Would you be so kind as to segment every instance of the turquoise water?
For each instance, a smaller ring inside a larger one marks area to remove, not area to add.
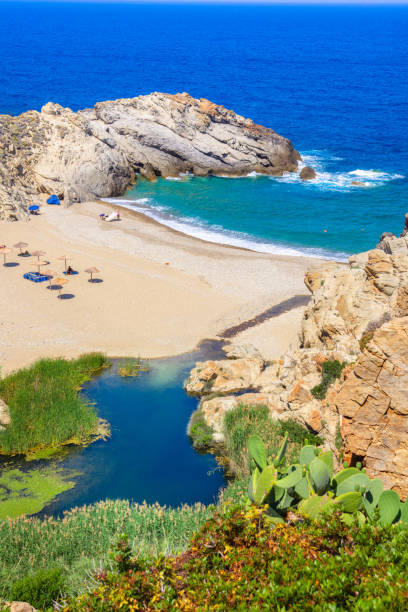
[[[280,178],[256,176],[235,179],[218,177],[203,178],[183,176],[178,179],[159,179],[153,183],[142,180],[124,198],[110,200],[140,212],[172,228],[209,241],[236,245],[262,252],[292,255],[307,255],[344,260],[353,252],[374,248],[383,231],[401,232],[404,217],[407,207],[405,196],[408,182],[402,173],[388,173],[378,170],[361,170],[321,152],[304,154],[303,159],[317,169],[317,179],[305,183],[295,174],[287,174]],[[352,186],[353,181],[362,182],[364,186]]]
[[[135,378],[123,379],[116,373],[121,360],[114,360],[112,368],[108,369],[88,383],[84,391],[85,395],[96,404],[99,416],[109,421],[112,431],[112,437],[106,441],[99,441],[85,448],[70,447],[66,455],[59,459],[28,462],[20,458],[9,460],[1,459],[0,463],[26,470],[55,463],[62,468],[66,474],[79,473],[75,478],[76,487],[60,495],[42,511],[41,515],[58,514],[72,507],[108,499],[129,499],[137,502],[158,503],[175,507],[183,503],[201,502],[207,504],[215,502],[224,483],[223,473],[212,455],[202,455],[194,451],[186,434],[187,425],[191,414],[197,407],[197,400],[186,395],[182,387],[183,381],[198,359],[220,358],[223,354],[218,344],[204,342],[197,351],[168,359],[150,361],[150,371]]]

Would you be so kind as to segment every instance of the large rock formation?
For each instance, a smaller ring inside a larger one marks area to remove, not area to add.
[[[252,348],[229,347],[227,357],[237,360],[228,365],[228,360],[199,364],[199,372],[196,368],[186,386],[188,391],[211,371],[210,384],[194,387],[201,396],[200,409],[204,419],[214,432],[214,442],[223,441],[223,415],[240,403],[268,406],[272,418],[294,419],[322,437],[327,447],[352,462],[363,461],[369,475],[381,477],[386,486],[397,490],[402,497],[408,497],[408,215],[403,233],[399,238],[384,233],[376,249],[350,257],[348,264],[322,263],[306,272],[305,282],[313,296],[304,313],[297,348],[288,352],[276,363],[266,364]],[[322,366],[327,361],[337,361],[344,365],[341,376],[329,388],[323,401],[310,392],[322,380]],[[217,398],[210,394],[217,389]]]
[[[122,195],[139,173],[149,179],[189,172],[202,176],[210,174],[243,175],[252,172],[279,175],[286,171],[296,171],[299,155],[290,142],[273,131],[205,99],[197,100],[185,93],[174,95],[155,93],[147,96],[97,103],[94,108],[76,112],[52,103],[45,104],[40,113],[32,110],[17,117],[0,116],[0,218],[14,219],[24,216],[28,202],[39,193],[55,193],[67,203],[96,198]]]
[[[355,367],[334,398],[334,404],[340,416],[341,431],[346,457],[353,461],[363,458],[368,473],[372,476],[380,477],[388,488],[395,488],[403,498],[408,497],[408,317],[397,318],[378,329],[357,362]]]

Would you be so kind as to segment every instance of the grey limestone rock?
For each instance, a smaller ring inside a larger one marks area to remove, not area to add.
[[[41,112],[31,111],[16,117],[0,115],[0,218],[13,220],[26,217],[28,204],[38,195],[56,193],[65,205],[75,202],[122,195],[136,181],[138,174],[152,181],[158,176],[172,177],[182,173],[193,173],[200,176],[215,175],[240,176],[253,172],[275,175],[296,171],[300,157],[290,141],[273,131],[205,99],[194,99],[186,93],[173,95],[160,93],[153,93],[146,96],[97,103],[94,108],[75,112],[50,102],[43,107]]]

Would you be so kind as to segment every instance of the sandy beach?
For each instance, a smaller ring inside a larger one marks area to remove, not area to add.
[[[98,350],[113,356],[161,357],[191,350],[204,338],[214,337],[227,327],[238,324],[295,295],[309,295],[303,283],[305,269],[317,260],[256,253],[238,248],[205,242],[174,231],[131,211],[120,209],[121,221],[107,223],[100,220],[99,213],[115,207],[102,203],[95,202],[75,205],[67,209],[59,206],[42,206],[41,215],[31,217],[29,222],[0,222],[0,243],[11,247],[19,241],[28,242],[30,251],[43,250],[46,254],[42,259],[49,262],[47,267],[62,274],[64,263],[57,258],[62,255],[69,256],[68,263],[80,274],[70,277],[62,292],[63,299],[57,299],[58,291],[46,289],[47,283],[33,283],[23,278],[23,273],[35,269],[35,257],[19,258],[17,248],[7,255],[8,266],[0,265],[0,366],[3,374],[28,364],[38,358],[48,356],[74,356],[87,351]],[[303,308],[297,308],[239,334],[233,342],[252,342],[270,359],[276,358],[294,342]],[[90,283],[84,269],[95,265],[100,271],[96,276],[101,282]]]

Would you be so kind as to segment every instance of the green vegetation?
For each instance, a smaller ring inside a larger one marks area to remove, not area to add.
[[[353,523],[353,517],[362,525],[368,520],[386,526],[400,522],[408,528],[408,502],[401,502],[397,493],[390,490],[383,491],[383,482],[378,479],[370,479],[361,466],[351,467],[346,463],[344,468],[334,474],[334,458],[331,451],[324,452],[311,445],[304,445],[300,451],[298,463],[287,466],[285,459],[287,436],[273,460],[268,459],[266,447],[260,436],[254,435],[249,438],[248,445],[253,467],[249,487],[249,499],[258,506],[266,506],[268,518],[272,521],[283,523],[289,511],[294,511],[307,518],[317,519],[326,517],[331,512],[338,511],[342,520],[347,524]]]
[[[126,378],[130,377],[133,378],[137,377],[140,373],[145,372],[145,373],[149,372],[149,366],[147,361],[142,361],[140,357],[134,359],[129,358],[124,360],[118,369],[118,372],[121,377]]]
[[[62,471],[54,468],[47,467],[27,472],[23,472],[17,469],[2,470],[0,478],[0,519],[5,518],[14,518],[24,514],[33,514],[42,510],[45,505],[57,495],[73,487],[75,483],[71,481],[67,481],[62,475]]]
[[[407,545],[408,503],[402,504],[394,491],[384,491],[381,481],[369,478],[360,465],[343,468],[335,474],[332,454],[315,448],[321,441],[294,422],[277,422],[270,419],[268,407],[241,405],[226,414],[224,426],[226,460],[235,477],[221,494],[216,508],[198,504],[177,509],[131,504],[126,501],[109,501],[70,511],[61,519],[22,518],[15,520],[0,520],[0,599],[22,598],[44,610],[61,591],[64,612],[156,610],[176,611],[225,610],[298,610],[371,612],[387,609],[406,610],[408,603],[408,549]],[[203,443],[211,433],[204,428],[205,423],[199,411],[189,425],[196,428],[195,435]],[[342,371],[336,365],[331,372]]]
[[[334,381],[341,376],[341,373],[346,364],[345,362],[342,363],[337,360],[330,360],[323,363],[322,368],[322,380],[320,384],[311,389],[312,395],[316,398],[322,400],[326,397],[327,390]]]
[[[197,450],[203,449],[207,449],[211,446],[212,442],[212,428],[208,425],[204,419],[202,411],[198,408],[192,415],[189,423],[187,432],[190,438],[194,448]]]
[[[373,612],[389,609],[402,611],[407,609],[408,552],[405,529],[367,525],[360,527],[355,521],[348,527],[336,513],[326,522],[303,521],[271,527],[262,508],[234,508],[226,516],[217,512],[193,539],[187,552],[177,557],[160,558],[152,564],[138,557],[130,559],[125,540],[119,541],[115,551],[116,563],[113,571],[99,572],[95,589],[68,603],[67,612],[151,610],[179,611],[222,610],[331,611]]]
[[[90,506],[74,509],[65,514],[63,519],[49,518],[45,520],[23,517],[13,520],[0,520],[0,599],[10,600],[10,595],[15,582],[33,574],[37,570],[61,569],[64,576],[65,586],[65,594],[74,595],[93,583],[93,573],[109,564],[109,550],[120,535],[125,532],[129,537],[132,544],[134,554],[150,559],[183,551],[188,545],[190,538],[212,514],[213,508],[197,504],[176,509],[165,508],[158,505],[132,504],[127,501],[118,500],[101,502]]]
[[[360,339],[359,344],[361,352],[363,352],[368,344],[372,339],[374,335],[374,331],[369,331],[362,335]]]
[[[285,433],[289,434],[287,449],[287,455],[293,461],[306,439],[315,443],[320,442],[319,438],[310,433],[293,421],[281,422],[272,420],[267,406],[253,406],[241,404],[232,410],[226,413],[224,420],[224,431],[226,456],[230,470],[236,478],[248,477],[250,473],[250,458],[248,454],[248,438],[254,434],[262,435],[263,439],[267,441],[267,452],[268,456],[274,455],[281,444]]]
[[[10,408],[11,424],[0,433],[0,452],[6,454],[25,453],[33,449],[41,449],[45,447],[55,448],[64,443],[84,443],[96,431],[98,424],[97,414],[93,406],[79,394],[80,387],[94,374],[108,364],[103,354],[91,353],[72,360],[58,359],[43,359],[26,368],[10,375],[0,381],[0,396]]]
[[[10,593],[10,599],[14,601],[22,601],[29,602],[35,607],[41,609],[47,608],[52,606],[52,602],[58,599],[64,589],[64,580],[60,569],[52,569],[47,571],[41,570],[14,583]]]

